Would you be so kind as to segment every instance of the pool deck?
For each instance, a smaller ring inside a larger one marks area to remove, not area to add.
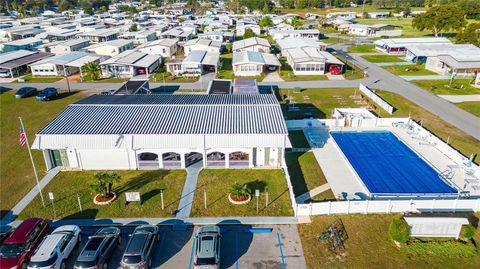
[[[346,195],[350,195],[358,193],[363,193],[369,196],[369,192],[359,177],[329,133],[329,131],[358,131],[358,128],[332,128],[329,130],[321,127],[319,128],[306,128],[303,130],[307,139],[312,146],[312,150],[333,192],[337,198]],[[471,184],[466,184],[467,181],[476,181],[467,174],[464,168],[464,165],[456,163],[433,146],[426,143],[419,137],[406,131],[407,129],[400,127],[382,127],[380,128],[362,128],[361,131],[390,131],[398,137],[422,158],[440,173],[444,173],[457,187],[470,192],[471,196],[480,196],[480,190],[473,190],[472,185],[480,185],[480,182]]]

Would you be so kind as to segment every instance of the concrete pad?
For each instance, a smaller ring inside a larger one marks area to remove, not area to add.
[[[440,97],[450,102],[454,103],[469,102],[480,101],[480,95],[437,95]]]

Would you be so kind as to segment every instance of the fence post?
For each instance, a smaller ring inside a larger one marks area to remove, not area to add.
[[[365,203],[365,210],[364,214],[367,214],[368,212],[369,204],[369,200],[366,200]]]
[[[453,213],[456,213],[458,199],[459,198],[455,199],[453,211]]]
[[[350,200],[347,200],[347,210],[346,214],[349,214],[350,208]]]
[[[387,209],[388,210],[386,210],[388,214],[391,213],[391,200],[388,200]]]
[[[312,202],[309,203],[310,209],[310,214],[308,215],[312,216],[313,211],[313,207]]]
[[[333,202],[329,201],[328,202],[328,210],[327,215],[330,215],[331,209],[331,203]]]
[[[436,200],[434,199],[433,198],[432,203],[430,213],[434,213],[433,212],[435,205]]]
[[[410,202],[409,212],[412,212],[413,204],[413,199],[411,199]]]

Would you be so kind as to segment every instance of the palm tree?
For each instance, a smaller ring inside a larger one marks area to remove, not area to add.
[[[100,65],[96,62],[95,62],[91,61],[93,62],[89,62],[82,66],[82,70],[89,76],[90,76],[92,80],[98,80],[100,77],[101,73],[101,69]]]
[[[247,198],[250,194],[250,191],[247,185],[248,184],[243,184],[236,182],[234,182],[229,188],[228,193],[233,196],[237,198],[243,199]]]
[[[96,192],[102,197],[106,198],[111,196],[112,195],[112,191],[113,185],[114,183],[119,181],[121,177],[116,173],[114,172],[99,172],[94,175],[95,180],[90,184],[91,189]]]

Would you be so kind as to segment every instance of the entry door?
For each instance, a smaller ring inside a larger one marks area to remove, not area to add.
[[[52,167],[63,166],[61,154],[59,150],[51,150]]]

